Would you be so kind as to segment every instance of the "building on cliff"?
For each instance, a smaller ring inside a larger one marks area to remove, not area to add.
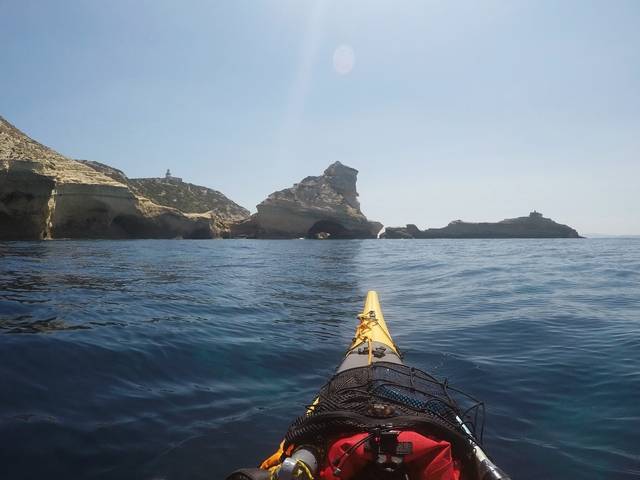
[[[181,177],[176,177],[171,174],[170,169],[167,169],[164,179],[167,181],[178,183],[182,183],[183,181]]]

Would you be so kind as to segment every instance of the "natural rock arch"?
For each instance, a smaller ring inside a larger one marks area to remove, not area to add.
[[[320,220],[313,224],[307,233],[307,238],[329,238],[333,239],[342,238],[349,238],[349,233],[348,229],[338,222],[331,220]],[[324,235],[328,234],[328,236]]]

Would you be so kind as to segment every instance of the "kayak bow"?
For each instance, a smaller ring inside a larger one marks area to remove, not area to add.
[[[382,344],[397,354],[399,354],[399,350],[392,339],[385,321],[376,291],[369,291],[366,297],[364,307],[362,312],[358,317],[359,321],[353,341],[347,352],[346,357],[355,348],[363,342],[367,342],[370,344],[374,342]]]

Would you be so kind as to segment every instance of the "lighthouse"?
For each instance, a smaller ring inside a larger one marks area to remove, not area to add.
[[[178,183],[182,182],[182,178],[173,176],[170,171],[170,169],[167,169],[164,179],[165,179],[165,181]]]

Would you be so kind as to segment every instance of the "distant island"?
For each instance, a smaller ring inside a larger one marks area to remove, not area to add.
[[[234,202],[219,191],[185,182],[168,171],[163,177],[143,178],[129,178],[122,171],[99,162],[68,158],[37,142],[0,117],[0,240],[34,240],[64,238],[175,238],[198,239],[226,238],[321,239],[367,239],[462,238],[581,238],[573,228],[559,224],[534,211],[528,216],[491,223],[471,223],[456,221],[443,228],[420,230],[414,225],[403,227],[387,227],[381,235],[383,224],[368,219],[361,210],[356,187],[358,171],[339,162],[333,162],[321,175],[307,177],[289,188],[274,192],[258,205],[255,214]]]
[[[576,230],[566,225],[559,224],[548,218],[543,217],[541,213],[533,211],[528,216],[502,220],[498,222],[489,222],[473,223],[457,220],[442,228],[432,228],[420,231],[415,225],[410,224],[405,227],[387,227],[381,237],[392,239],[406,239],[465,238],[582,238]]]

